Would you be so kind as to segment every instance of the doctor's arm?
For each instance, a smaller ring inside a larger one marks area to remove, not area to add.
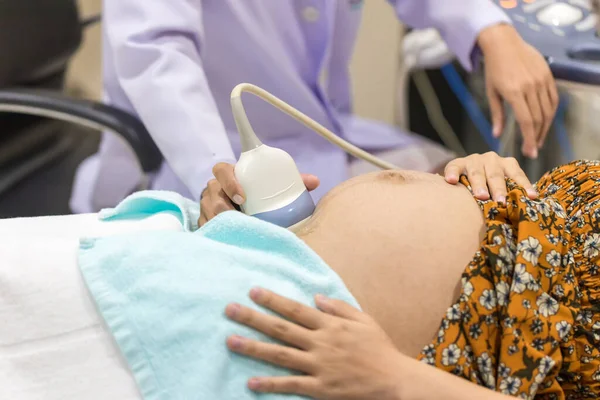
[[[200,0],[143,1],[136,0],[105,0],[103,13],[106,51],[110,52],[116,72],[116,78],[134,109],[147,128],[166,161],[196,199],[200,199],[200,195],[212,175],[212,166],[221,161],[234,162],[235,158],[209,87],[202,65],[202,9]],[[111,81],[106,81],[105,86],[111,85]]]
[[[555,114],[559,100],[555,82],[546,62],[539,52],[525,42],[511,25],[509,19],[503,11],[490,0],[389,0],[394,6],[400,19],[416,29],[435,27],[463,66],[470,72],[473,68],[479,51],[485,59],[486,88],[492,114],[494,134],[497,138],[501,134],[504,124],[503,99],[511,106],[521,129],[523,137],[522,153],[535,159],[545,139]]]

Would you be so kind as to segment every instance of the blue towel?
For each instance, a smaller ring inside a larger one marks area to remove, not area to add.
[[[167,213],[176,216],[181,224],[184,230],[190,232],[198,229],[198,221],[200,214],[200,209],[198,203],[184,197],[175,192],[163,191],[154,190],[156,191],[143,191],[134,193],[121,202],[118,206],[112,209],[104,209],[99,214],[99,219],[109,221],[123,219],[136,220],[160,213]]]
[[[79,264],[88,287],[102,315],[127,361],[146,400],[205,399],[293,399],[301,397],[277,395],[257,395],[247,389],[247,380],[254,376],[286,376],[289,371],[231,353],[226,347],[226,338],[233,333],[263,340],[270,340],[262,335],[228,320],[224,315],[226,304],[234,302],[257,308],[246,295],[255,286],[264,287],[313,307],[313,295],[320,293],[358,305],[341,280],[313,251],[289,231],[231,210],[220,215],[197,231],[150,233],[81,240]],[[127,199],[118,208],[101,213],[104,218],[125,218],[161,212],[179,213],[180,220],[192,227],[195,204],[169,194],[146,192]]]

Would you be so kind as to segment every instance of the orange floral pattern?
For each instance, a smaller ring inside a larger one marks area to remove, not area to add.
[[[526,399],[585,399],[600,398],[600,162],[578,161],[555,169],[544,176],[536,185],[541,197],[537,200],[528,199],[525,191],[509,180],[506,206],[492,201],[479,202],[487,222],[487,233],[480,249],[462,274],[462,289],[459,298],[447,311],[434,342],[423,349],[419,358],[423,361],[476,383],[505,394]],[[463,184],[470,184],[463,177]]]

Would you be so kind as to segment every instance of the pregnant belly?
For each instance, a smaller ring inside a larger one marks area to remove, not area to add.
[[[436,334],[443,315],[458,295],[462,272],[480,246],[483,233],[483,219],[479,208],[465,188],[449,185],[428,174],[421,179],[394,184],[394,181],[377,179],[376,175],[371,174],[358,178],[365,180],[343,190],[321,204],[309,233],[302,238],[338,273],[364,310],[378,321],[402,352],[414,357]]]
[[[418,265],[411,265],[398,260],[398,262],[349,264],[344,265],[334,264],[333,268],[341,277],[364,311],[370,315],[381,325],[401,351],[414,358],[436,335],[443,315],[458,296],[460,285],[461,275],[464,270],[464,265],[457,264],[444,266],[425,262]]]

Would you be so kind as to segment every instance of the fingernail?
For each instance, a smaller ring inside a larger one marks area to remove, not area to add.
[[[256,378],[251,378],[248,383],[248,387],[252,390],[256,390],[260,389],[261,384],[260,380]]]
[[[240,305],[236,303],[232,304],[231,304],[226,307],[226,315],[231,318],[234,318],[238,313],[240,309]]]
[[[480,196],[487,196],[488,193],[487,192],[485,189],[477,189],[476,192],[477,195]]]
[[[538,155],[538,151],[537,149],[533,149],[531,153],[531,157],[534,159],[537,159]]]
[[[497,202],[502,204],[506,204],[505,203],[506,198],[504,196],[500,196],[497,198]]]
[[[331,312],[332,308],[331,309],[331,304],[329,303],[327,297],[323,296],[325,295],[318,294],[315,297],[315,302],[318,308],[325,312]]]
[[[242,196],[238,194],[237,194],[235,195],[234,195],[232,200],[238,205],[242,205],[244,202],[244,200]]]
[[[494,126],[493,129],[493,136],[497,138],[500,134],[500,130],[498,126]]]
[[[243,343],[243,338],[242,338],[239,336],[232,336],[229,341],[229,344],[232,349],[239,349],[242,347]]]
[[[537,197],[538,193],[533,189],[527,189],[527,192],[530,196]]]
[[[327,302],[326,297],[321,294],[317,294],[316,296],[315,294],[315,302],[318,304],[316,305],[322,304]]]
[[[261,296],[263,292],[261,288],[252,288],[250,292],[250,298],[254,300],[258,300]]]

